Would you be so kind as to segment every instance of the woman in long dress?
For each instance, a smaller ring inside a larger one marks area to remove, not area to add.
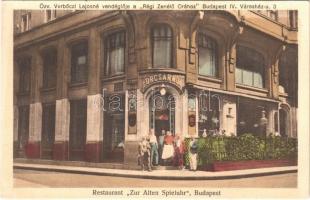
[[[169,130],[168,132],[167,130],[167,133],[165,137],[164,138],[164,145],[163,149],[162,158],[164,162],[164,165],[165,163],[166,165],[169,160],[170,162],[173,157],[174,153],[173,141],[174,143],[174,138]]]
[[[177,134],[175,138],[174,145],[175,150],[174,161],[174,165],[178,167],[181,171],[182,170],[184,169],[184,158],[183,160],[185,149],[185,145],[183,140],[179,134]]]

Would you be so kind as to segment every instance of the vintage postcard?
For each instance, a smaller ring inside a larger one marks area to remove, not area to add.
[[[1,148],[1,197],[6,198],[63,198],[67,197],[112,199],[159,198],[167,199],[226,198],[232,197],[247,198],[293,198],[308,197],[309,191],[309,2],[297,1],[129,1],[2,1],[2,39],[2,64],[1,85],[3,96]]]

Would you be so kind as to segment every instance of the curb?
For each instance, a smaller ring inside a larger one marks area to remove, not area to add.
[[[275,171],[270,171],[260,172],[256,172],[240,174],[233,174],[234,172],[230,175],[201,175],[189,176],[165,175],[139,174],[139,171],[137,171],[137,174],[128,174],[120,172],[111,172],[97,171],[93,171],[89,169],[81,170],[83,169],[62,169],[44,166],[23,166],[14,164],[13,169],[35,170],[39,171],[60,172],[65,173],[82,174],[93,175],[106,176],[110,176],[130,178],[154,179],[161,180],[216,180],[231,179],[235,179],[255,177],[263,176],[276,175],[290,173],[295,173],[299,170],[295,169],[283,169]]]

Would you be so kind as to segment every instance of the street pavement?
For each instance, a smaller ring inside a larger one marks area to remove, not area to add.
[[[14,187],[51,187],[55,188],[68,187],[88,187],[92,188],[97,187],[104,187],[109,188],[116,187],[225,187],[229,188],[234,187],[257,188],[292,188],[297,187],[297,172],[273,175],[243,178],[239,178],[219,180],[161,180],[137,178],[121,177],[110,176],[69,173],[46,171],[42,171],[19,169],[14,169],[13,179],[14,177]]]

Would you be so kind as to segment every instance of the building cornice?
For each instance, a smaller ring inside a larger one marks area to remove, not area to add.
[[[102,11],[96,11],[96,13],[89,14],[89,12],[78,11],[77,13],[67,15],[62,17],[58,21],[57,19],[45,24],[36,27],[26,32],[19,34],[14,37],[14,46],[15,50],[21,49],[21,48],[55,38],[66,35],[71,32],[75,32],[77,30],[83,30],[88,27],[96,23],[108,20],[119,15],[119,11],[108,11],[103,13]]]

